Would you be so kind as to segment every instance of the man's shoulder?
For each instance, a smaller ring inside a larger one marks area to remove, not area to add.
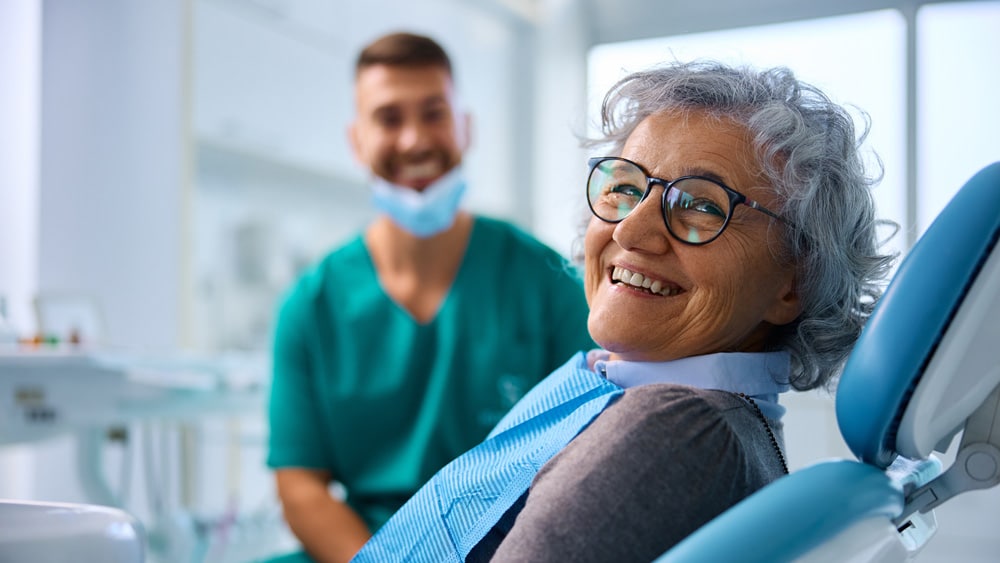
[[[322,267],[336,267],[363,259],[367,260],[369,255],[367,248],[364,243],[362,235],[358,233],[345,240],[340,244],[329,251],[317,264]]]
[[[339,278],[358,272],[361,267],[370,261],[367,250],[360,235],[356,235],[329,251],[323,256],[309,265],[301,272],[293,283],[289,291],[289,297],[293,299],[307,299],[315,297],[332,283],[336,283]]]
[[[348,270],[370,261],[370,256],[361,236],[356,235],[330,250],[307,269],[303,274],[302,278],[325,278]]]

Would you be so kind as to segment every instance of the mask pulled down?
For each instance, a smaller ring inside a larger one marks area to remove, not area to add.
[[[376,176],[372,184],[372,201],[376,209],[387,214],[392,221],[411,234],[420,238],[428,238],[445,230],[453,224],[459,209],[459,205],[466,189],[466,182],[461,167],[457,166],[422,191],[417,191],[411,188],[396,185]]]

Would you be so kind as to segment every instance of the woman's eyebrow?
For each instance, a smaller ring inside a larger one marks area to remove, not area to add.
[[[698,166],[700,167],[685,168],[684,175],[704,177],[729,187],[730,183],[719,174],[706,168]]]

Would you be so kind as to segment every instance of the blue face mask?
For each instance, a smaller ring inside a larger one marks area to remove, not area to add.
[[[411,188],[396,185],[376,176],[372,185],[372,200],[376,209],[387,214],[392,221],[408,232],[419,238],[427,238],[445,230],[453,224],[466,188],[466,182],[460,166],[457,166],[423,190],[419,192]]]

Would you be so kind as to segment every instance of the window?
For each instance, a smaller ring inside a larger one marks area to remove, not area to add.
[[[910,55],[916,58],[917,122],[909,127],[917,134],[916,188],[907,190],[907,79],[906,18],[895,9],[787,23],[594,46],[588,59],[590,116],[597,116],[599,104],[608,88],[624,74],[670,60],[718,59],[725,62],[763,67],[782,65],[791,68],[801,78],[818,86],[838,102],[868,112],[872,125],[867,145],[883,162],[885,175],[874,193],[880,215],[898,222],[904,230],[890,242],[890,249],[901,251],[925,229],[962,183],[981,167],[1000,158],[1000,107],[994,99],[1000,88],[1000,73],[995,72],[995,55],[1000,52],[1000,2],[929,4],[918,10],[915,24],[917,52]],[[916,212],[908,219],[908,203]]]
[[[991,162],[1000,161],[1000,106],[997,102],[1000,80],[996,59],[1000,52],[1000,2],[970,2],[927,5],[919,10],[917,16],[917,109],[917,214],[919,231],[923,232],[964,181]]]

